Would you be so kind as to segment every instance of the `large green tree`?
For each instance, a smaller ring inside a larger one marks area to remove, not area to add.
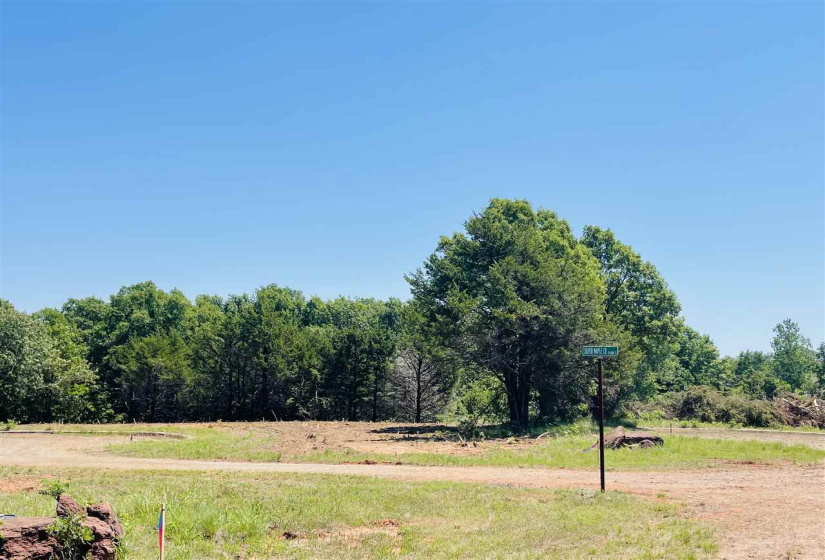
[[[60,312],[53,310],[44,310],[32,316],[14,309],[10,303],[0,300],[0,420],[82,422],[114,419],[104,395],[99,390],[96,376],[86,361],[86,352],[79,334]]]
[[[164,337],[185,337],[187,317],[191,312],[192,305],[180,291],[176,290],[167,293],[160,289],[152,282],[143,282],[135,285],[122,287],[107,303],[94,297],[81,300],[69,300],[63,307],[63,312],[72,324],[78,329],[87,349],[87,360],[96,371],[105,392],[110,395],[116,412],[125,413],[132,406],[129,394],[134,390],[122,377],[125,371],[118,361],[122,356],[123,349],[133,340],[155,336]]]
[[[706,385],[721,388],[721,382],[722,370],[718,361],[720,356],[717,348],[710,337],[702,334],[694,329],[685,326],[681,330],[678,349],[676,353],[681,367],[681,374],[675,381],[671,389],[681,390],[693,385]]]
[[[641,397],[649,396],[677,371],[675,355],[678,347],[682,324],[679,317],[680,305],[675,295],[654,265],[644,260],[629,246],[619,241],[611,230],[587,225],[580,240],[598,260],[602,276],[606,285],[605,312],[609,320],[621,326],[632,334],[631,345],[640,349],[643,356],[634,374],[634,390]]]
[[[769,398],[773,396],[777,389],[781,387],[781,381],[774,376],[772,360],[771,356],[761,351],[746,350],[740,353],[736,361],[734,377],[739,389],[745,393],[757,398]]]
[[[44,373],[45,390],[44,399],[49,411],[49,421],[81,423],[96,421],[108,421],[114,419],[107,393],[103,390],[96,373],[90,366],[87,360],[88,349],[82,339],[79,329],[68,320],[64,314],[55,309],[43,309],[32,317],[43,325],[50,340],[53,351],[49,366]]]
[[[43,419],[48,413],[42,401],[46,382],[45,375],[51,368],[55,356],[52,345],[44,328],[26,314],[18,311],[7,301],[0,299],[0,420],[35,421]]]
[[[441,238],[435,251],[419,270],[408,276],[414,298],[428,312],[428,320],[439,322],[446,343],[463,358],[493,375],[500,381],[506,393],[511,423],[523,426],[528,424],[533,391],[537,389],[547,397],[541,400],[549,407],[554,401],[553,396],[580,386],[579,398],[585,401],[589,387],[576,355],[581,344],[592,339],[591,329],[598,323],[604,304],[605,290],[596,259],[580,244],[565,221],[549,210],[534,210],[528,202],[521,200],[493,199],[483,211],[472,216],[465,224],[465,232]]]
[[[781,323],[777,324],[774,330],[775,335],[772,341],[774,374],[778,378],[786,383],[793,390],[812,391],[817,384],[816,367],[816,356],[809,339],[802,335],[799,325],[790,319],[786,319]]]

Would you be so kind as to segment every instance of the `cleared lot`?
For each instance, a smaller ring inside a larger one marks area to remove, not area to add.
[[[706,468],[655,470],[610,471],[607,478],[609,489],[640,495],[649,500],[685,505],[684,513],[697,520],[711,523],[719,532],[720,557],[727,558],[817,558],[825,555],[825,474],[821,460],[808,464],[776,463],[765,465],[755,461],[736,463],[720,461]],[[36,467],[55,474],[66,468],[134,470],[193,470],[255,473],[342,474],[418,481],[466,482],[539,488],[596,488],[599,481],[592,470],[570,469],[465,466],[459,467],[377,464],[322,464],[312,463],[196,461],[176,459],[113,456],[107,449],[111,444],[128,444],[130,436],[38,435],[3,434],[0,439],[0,464],[19,467]],[[237,429],[265,432],[265,438],[284,439],[283,446],[296,445],[296,454],[310,451],[327,437],[327,444],[350,447],[364,452],[403,453],[408,449],[471,455],[495,445],[528,446],[539,444],[522,441],[485,442],[477,448],[450,441],[434,441],[433,437],[404,433],[405,426],[377,426],[369,424],[342,425],[337,432],[334,423],[293,423],[289,424],[243,425]],[[770,433],[769,437],[797,437],[784,433]]]

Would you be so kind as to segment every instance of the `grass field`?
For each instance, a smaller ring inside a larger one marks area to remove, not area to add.
[[[226,460],[264,462],[278,462],[282,456],[282,452],[270,450],[275,441],[272,436],[260,436],[237,434],[227,430],[188,428],[181,431],[188,439],[157,439],[137,441],[133,443],[111,446],[110,450],[117,454],[141,457],[156,457],[207,460]]]
[[[644,419],[640,418],[628,418],[621,421],[621,423],[627,426],[633,426],[659,428],[689,428],[712,429],[721,429],[764,430],[793,432],[816,433],[821,433],[824,431],[815,427],[799,427],[784,425],[778,425],[767,428],[760,428],[744,426],[740,424],[733,423],[713,422],[704,422],[696,420],[673,420],[649,418]]]
[[[80,502],[110,501],[126,526],[125,558],[133,559],[156,559],[156,520],[161,501],[167,501],[168,560],[226,558],[486,558],[663,558],[686,559],[710,557],[717,550],[711,530],[680,516],[677,506],[612,492],[602,495],[590,491],[521,489],[470,484],[394,482],[360,477],[305,475],[249,475],[187,472],[93,473],[67,470],[56,473],[34,469],[1,469],[0,511],[26,515],[53,515],[54,500],[31,491],[31,484],[46,475],[57,475]],[[13,491],[16,482],[28,482],[28,491]]]
[[[461,466],[536,467],[598,469],[598,452],[582,452],[593,443],[595,436],[572,434],[545,438],[529,445],[509,446],[504,439],[500,444],[488,446],[476,453],[428,452],[365,452],[354,449],[323,448],[307,453],[293,453],[277,451],[277,437],[253,433],[236,433],[228,429],[189,428],[182,431],[192,437],[188,439],[155,439],[110,446],[109,451],[115,454],[138,457],[268,462],[276,461],[337,463],[370,461],[429,466],[438,465]],[[673,435],[666,437],[666,443],[662,448],[606,450],[606,463],[609,470],[681,468],[702,468],[721,462],[757,462],[763,464],[787,462],[806,464],[818,462],[825,458],[825,451],[802,445],[789,445],[773,442],[722,440]]]
[[[635,449],[605,450],[606,470],[681,468],[703,468],[719,462],[755,462],[770,464],[786,461],[796,463],[813,463],[825,458],[825,451],[811,449],[803,445],[790,446],[779,443],[768,443],[745,441],[729,441],[672,436],[664,447],[643,450]],[[308,462],[330,462],[335,463],[353,461],[397,462],[403,464],[424,465],[531,467],[597,469],[599,464],[597,450],[585,454],[582,450],[592,443],[592,438],[568,437],[551,440],[528,449],[510,450],[503,448],[497,448],[476,456],[459,456],[428,453],[417,454],[413,453],[396,455],[334,452],[327,451],[296,458]]]

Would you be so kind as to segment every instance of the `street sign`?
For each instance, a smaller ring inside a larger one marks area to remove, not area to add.
[[[603,373],[603,358],[618,356],[618,346],[582,346],[582,357],[593,357],[598,358],[598,365],[597,374],[598,386],[597,393],[599,412],[599,451],[600,473],[600,481],[601,491],[605,492],[605,469],[604,446],[604,420]]]
[[[605,357],[618,356],[619,350],[617,346],[582,346],[582,356],[587,357],[598,357],[600,358]]]

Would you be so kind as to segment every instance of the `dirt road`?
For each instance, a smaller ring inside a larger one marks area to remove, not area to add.
[[[698,470],[607,472],[607,488],[644,495],[652,499],[666,499],[685,503],[691,516],[711,523],[720,530],[721,557],[731,559],[825,558],[825,470],[822,465],[806,467],[727,464],[720,467]],[[51,468],[77,467],[134,470],[150,469],[291,473],[368,476],[418,481],[439,480],[539,487],[598,487],[598,474],[593,471],[480,467],[427,467],[400,465],[265,463],[239,463],[115,457],[103,454],[106,444],[125,441],[125,436],[99,437],[42,435],[2,435],[0,439],[0,465]]]

